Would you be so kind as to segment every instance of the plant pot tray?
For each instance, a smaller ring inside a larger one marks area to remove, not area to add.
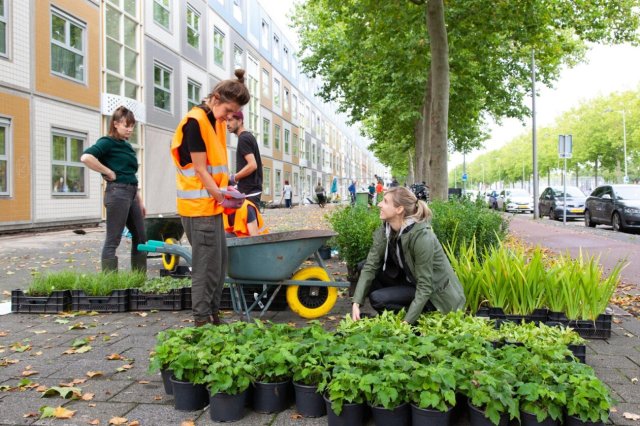
[[[183,289],[176,289],[172,290],[167,293],[157,294],[146,294],[137,289],[131,289],[129,296],[129,311],[148,311],[152,310],[167,311],[180,311],[183,307],[183,297],[184,293]]]
[[[512,322],[521,323],[522,321],[527,322],[532,322],[538,324],[541,322],[546,322],[548,318],[547,313],[549,312],[545,309],[535,309],[532,314],[528,315],[517,315],[505,314],[502,308],[490,307],[488,311],[489,318],[495,320],[501,320],[499,322],[505,321]]]
[[[601,314],[594,321],[588,320],[570,320],[562,313],[550,312],[547,325],[562,325],[573,328],[581,337],[591,339],[607,339],[611,337],[611,332],[612,314]]]
[[[164,269],[159,269],[159,275],[162,277],[166,276],[170,276],[174,278],[191,278],[191,271],[190,267],[182,265],[178,265],[175,270],[171,271]]]
[[[586,346],[584,345],[568,345],[568,348],[578,360],[582,363],[586,363]]]
[[[75,311],[94,311],[103,313],[126,312],[129,310],[129,289],[122,290],[113,290],[109,296],[87,296],[83,290],[71,290],[72,302],[72,309]]]
[[[53,291],[51,295],[47,296],[29,296],[19,289],[11,291],[11,312],[16,313],[58,313],[71,310],[72,304],[71,292],[68,290]]]

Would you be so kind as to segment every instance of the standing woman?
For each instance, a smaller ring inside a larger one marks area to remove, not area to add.
[[[243,199],[225,198],[219,188],[227,188],[229,180],[226,141],[226,120],[250,101],[250,94],[244,83],[244,70],[238,69],[234,71],[237,79],[225,80],[217,84],[202,104],[192,108],[177,126],[171,145],[171,153],[176,169],[177,201],[177,210],[192,248],[192,308],[196,327],[209,323],[220,324],[219,311],[221,295],[226,275],[227,249],[223,218],[224,209],[236,209],[242,205]]]
[[[285,180],[284,183],[283,192],[283,196],[285,203],[285,207],[290,209],[291,207],[292,209],[292,188],[288,180]]]
[[[104,203],[106,210],[106,237],[101,256],[102,272],[118,271],[118,259],[116,255],[116,250],[120,243],[125,224],[132,235],[131,260],[131,269],[146,272],[147,264],[147,253],[137,251],[138,244],[147,242],[144,225],[145,208],[138,190],[138,181],[136,175],[138,168],[138,162],[136,154],[128,140],[132,133],[136,122],[133,112],[121,105],[113,112],[110,122],[108,136],[103,136],[92,146],[85,150],[80,160],[91,169],[101,174],[107,182],[104,198]]]
[[[414,323],[424,310],[436,310],[445,313],[464,308],[465,296],[461,285],[451,266],[441,245],[431,228],[430,221],[432,213],[428,206],[405,187],[393,187],[388,190],[379,204],[380,214],[383,224],[374,234],[374,240],[360,275],[353,298],[352,315],[353,320],[360,320],[360,308],[368,295],[372,307],[379,312],[386,310],[399,311],[406,308],[405,322]]]

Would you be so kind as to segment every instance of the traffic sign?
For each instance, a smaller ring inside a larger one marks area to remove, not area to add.
[[[463,173],[462,177],[462,181],[465,182],[468,180],[468,177],[467,173]]]
[[[572,135],[559,135],[558,150],[559,158],[572,158]]]

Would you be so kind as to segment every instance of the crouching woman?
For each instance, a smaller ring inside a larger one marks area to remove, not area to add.
[[[352,315],[353,320],[360,320],[360,308],[368,295],[372,307],[379,312],[386,310],[399,311],[406,308],[405,322],[414,323],[423,311],[436,310],[445,313],[463,308],[465,304],[465,296],[461,285],[440,243],[431,228],[430,222],[432,214],[426,203],[420,200],[409,190],[403,187],[393,187],[387,191],[379,204],[380,214],[383,224],[374,234],[374,240],[361,272],[353,298]]]

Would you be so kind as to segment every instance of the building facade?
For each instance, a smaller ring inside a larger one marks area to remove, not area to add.
[[[256,135],[263,159],[264,173],[263,200],[279,202],[285,179],[294,187],[294,202],[310,196],[319,180],[329,192],[333,184],[343,198],[351,178],[363,186],[385,170],[368,151],[357,129],[347,126],[345,117],[336,113],[336,105],[324,103],[314,95],[320,83],[300,73],[294,47],[256,0],[0,0],[0,232],[35,228],[99,222],[103,217],[101,177],[80,163],[80,154],[106,132],[111,111],[123,104],[135,113],[138,123],[130,141],[139,155],[139,178],[148,215],[175,214],[175,176],[169,148],[175,128],[186,112],[204,98],[219,81],[232,77],[235,68],[243,68],[252,99],[244,109],[245,127]],[[235,170],[236,136],[228,136],[230,170]]]

